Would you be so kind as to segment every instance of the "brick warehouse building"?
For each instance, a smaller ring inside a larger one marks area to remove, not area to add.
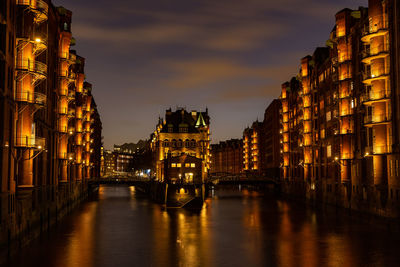
[[[399,167],[400,137],[400,93],[399,24],[399,5],[397,1],[369,0],[369,7],[356,10],[344,9],[336,14],[336,24],[325,47],[316,49],[313,55],[305,57],[301,60],[300,72],[297,77],[282,85],[281,101],[282,105],[282,177],[285,183],[285,191],[306,196],[311,199],[332,203],[354,209],[367,211],[386,216],[398,216],[400,199]]]
[[[17,238],[21,240],[28,239],[36,234],[38,229],[44,229],[65,213],[67,207],[86,193],[87,180],[100,174],[101,150],[101,123],[99,114],[91,92],[92,86],[85,82],[84,67],[85,60],[69,47],[75,43],[71,31],[71,12],[62,7],[54,7],[50,1],[38,0],[2,0],[0,6],[0,138],[1,219],[0,245],[4,246],[11,240]]]
[[[264,113],[264,118],[262,122],[257,121],[253,122],[252,126],[245,129],[243,133],[243,169],[245,174],[269,178],[280,178],[280,173],[281,155],[280,134],[281,128],[280,124],[281,118],[280,114],[281,108],[281,100],[275,99],[269,104]]]
[[[233,139],[225,141],[216,144],[211,144],[211,152],[210,175],[240,175],[243,171],[243,141],[238,139]]]

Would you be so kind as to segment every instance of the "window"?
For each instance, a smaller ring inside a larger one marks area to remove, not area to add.
[[[168,132],[171,133],[173,132],[173,127],[171,126],[168,127]]]
[[[195,168],[195,163],[191,163],[191,167],[194,168]]]
[[[176,166],[176,167],[181,168],[182,167],[181,163],[177,163]]]
[[[172,163],[171,166],[172,168],[176,168],[177,166],[177,164],[176,163]]]
[[[330,111],[326,113],[326,121],[330,121],[331,119],[331,112]]]
[[[329,159],[332,155],[331,152],[332,154],[332,150],[331,145],[328,145],[327,148],[327,156]]]
[[[185,163],[185,167],[190,167],[190,163]]]

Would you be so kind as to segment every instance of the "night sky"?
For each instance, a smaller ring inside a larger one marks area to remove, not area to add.
[[[312,53],[316,46],[324,46],[334,25],[334,14],[345,7],[367,6],[367,0],[140,0],[53,0],[54,5],[62,5],[73,12],[72,32],[77,42],[76,49],[78,54],[86,58],[86,77],[94,86],[93,92],[102,119],[105,148],[111,148],[114,143],[134,142],[147,138],[154,129],[159,116],[163,116],[167,108],[184,107],[204,111],[207,106],[211,117],[212,143],[242,136],[243,129],[257,119],[262,120],[265,109],[271,101],[280,95],[280,85],[298,72],[300,58]]]

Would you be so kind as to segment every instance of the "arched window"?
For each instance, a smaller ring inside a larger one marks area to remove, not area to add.
[[[182,147],[182,143],[183,143],[181,138],[180,140],[179,138],[177,145],[177,147]]]
[[[176,141],[174,138],[172,141],[172,147],[176,147],[177,145]]]
[[[168,139],[165,139],[163,143],[164,148],[165,147],[168,147],[169,146],[169,142]]]
[[[191,145],[192,147],[196,147],[196,140],[192,139],[191,141]]]
[[[188,147],[186,148],[190,147],[190,142],[187,138],[185,141],[185,147]]]

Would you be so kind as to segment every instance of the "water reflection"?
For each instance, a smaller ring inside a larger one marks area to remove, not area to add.
[[[18,257],[9,262],[7,266],[58,266],[62,267],[83,266],[245,266],[302,266],[306,267],[323,266],[397,266],[400,261],[400,256],[397,249],[400,240],[399,235],[389,233],[333,211],[316,211],[296,203],[291,203],[245,188],[238,190],[216,190],[213,198],[207,200],[202,210],[196,211],[177,209],[165,209],[149,201],[132,187],[100,187],[98,199],[86,203],[64,221],[62,225],[21,252]]]

